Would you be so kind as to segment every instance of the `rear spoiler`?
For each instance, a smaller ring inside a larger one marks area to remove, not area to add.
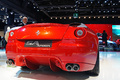
[[[69,26],[79,27],[83,27],[88,28],[85,24],[81,23],[70,23]]]

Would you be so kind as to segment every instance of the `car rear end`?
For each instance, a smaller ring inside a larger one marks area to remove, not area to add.
[[[40,65],[45,65],[50,66],[50,68],[54,71],[58,71],[60,67],[62,70],[76,72],[92,70],[94,67],[96,63],[97,56],[98,50],[98,39],[95,33],[90,30],[89,28],[83,27],[75,27],[67,25],[60,24],[46,23],[43,23],[39,24],[33,24],[24,26],[21,28],[20,29],[11,31],[6,49],[6,53],[8,60],[13,60],[16,65],[19,66],[26,66],[31,69],[38,69]]]

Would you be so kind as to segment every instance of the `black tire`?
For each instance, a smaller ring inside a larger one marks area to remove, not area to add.
[[[114,48],[113,44],[108,44],[108,48]]]
[[[89,71],[91,75],[98,76],[99,74],[99,50],[98,53],[96,63],[93,69],[94,70]]]
[[[26,66],[21,66],[22,71],[23,70],[26,69],[30,69]]]

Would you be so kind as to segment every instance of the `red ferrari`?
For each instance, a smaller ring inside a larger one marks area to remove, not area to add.
[[[24,66],[34,70],[39,68],[40,65],[50,66],[51,70],[55,71],[59,71],[61,69],[65,71],[73,72],[77,72],[88,71],[93,74],[98,75],[99,73],[99,59],[98,38],[96,34],[90,29],[85,25],[81,23],[82,24],[72,25],[74,24],[69,25],[67,24],[47,23],[34,23],[36,24],[31,24],[21,27],[18,29],[12,30],[9,32],[9,36],[8,41],[6,48],[6,53],[8,61],[6,62],[9,64],[11,64],[11,62],[17,66],[25,67]]]

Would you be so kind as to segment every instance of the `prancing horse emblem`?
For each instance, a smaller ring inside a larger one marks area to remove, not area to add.
[[[36,32],[37,36],[40,34],[39,30]]]

